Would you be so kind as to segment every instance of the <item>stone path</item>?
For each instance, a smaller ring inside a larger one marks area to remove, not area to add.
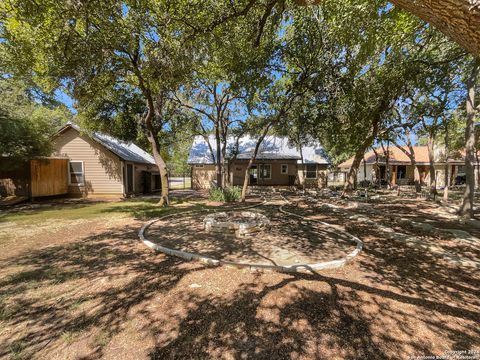
[[[408,245],[429,253],[430,254],[442,258],[447,261],[456,265],[465,266],[476,268],[480,268],[480,262],[471,260],[448,251],[439,246],[413,236],[399,232],[390,227],[385,226],[377,223],[360,214],[353,214],[355,215],[348,216],[348,218],[356,221],[366,223],[374,227],[378,230],[384,233],[387,238],[398,241],[402,241]],[[418,229],[435,234],[453,234],[456,241],[465,242],[472,245],[476,245],[480,244],[480,240],[464,230],[450,229],[441,229],[427,223],[415,222],[408,219],[400,219],[401,222],[408,224]]]

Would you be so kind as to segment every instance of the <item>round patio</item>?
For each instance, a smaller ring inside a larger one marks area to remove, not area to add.
[[[208,260],[215,265],[220,263],[233,265],[266,268],[270,267],[279,270],[313,269],[332,268],[341,266],[358,254],[361,248],[361,241],[348,233],[328,224],[308,220],[280,212],[280,206],[270,204],[258,207],[253,210],[260,217],[265,216],[269,222],[269,226],[259,232],[244,236],[237,236],[230,231],[220,232],[211,232],[205,229],[204,220],[212,217],[204,212],[197,212],[172,215],[152,221],[143,228],[140,236],[150,246],[168,254],[180,256],[189,259]]]

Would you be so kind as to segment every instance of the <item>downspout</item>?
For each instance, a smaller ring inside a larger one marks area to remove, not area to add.
[[[301,161],[302,174],[300,184],[302,187],[302,189],[305,189],[305,180],[306,174],[304,160],[303,153],[303,149],[301,143],[299,149],[300,153]],[[298,168],[297,170],[297,175],[298,173]]]

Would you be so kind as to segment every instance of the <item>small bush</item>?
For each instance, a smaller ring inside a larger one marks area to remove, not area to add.
[[[209,200],[211,201],[224,202],[233,202],[239,200],[241,196],[241,191],[240,187],[234,186],[236,187],[228,187],[223,189],[219,188],[212,188],[209,192]]]
[[[220,188],[213,188],[209,190],[209,195],[208,197],[210,201],[224,202],[225,200],[225,198],[223,190]]]
[[[237,201],[240,199],[241,195],[241,191],[240,187],[236,186],[232,187],[226,188],[224,190],[225,197],[225,201],[228,202],[232,202]]]

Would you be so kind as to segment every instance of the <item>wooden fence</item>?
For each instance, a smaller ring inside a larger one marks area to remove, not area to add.
[[[33,159],[23,163],[15,163],[12,159],[0,158],[1,163],[0,170],[0,196],[38,197],[67,194],[68,190],[68,159],[64,158],[45,158]]]
[[[35,159],[30,161],[31,187],[31,197],[51,196],[53,195],[66,194],[68,191],[68,159]]]

